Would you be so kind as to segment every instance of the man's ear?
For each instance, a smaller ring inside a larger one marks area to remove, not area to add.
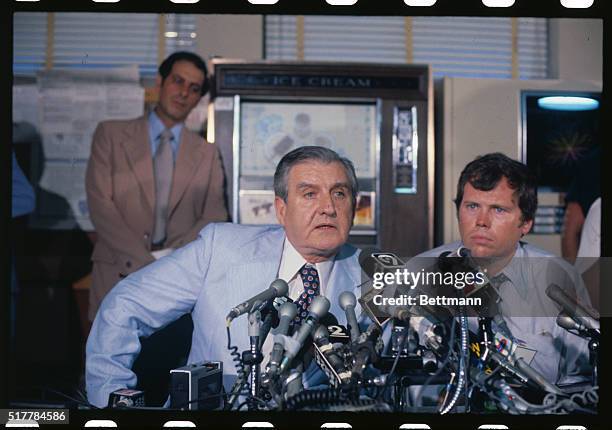
[[[530,221],[523,221],[521,225],[519,226],[521,230],[522,236],[526,235],[531,229],[533,224],[533,220],[528,220]]]
[[[286,203],[281,197],[277,196],[275,196],[274,204],[275,208],[276,216],[279,223],[284,226],[285,224]]]

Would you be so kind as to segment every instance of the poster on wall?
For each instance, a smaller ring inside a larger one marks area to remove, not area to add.
[[[375,104],[321,103],[243,102],[241,108],[240,148],[241,152],[241,176],[273,176],[276,165],[283,155],[298,147],[309,145],[323,146],[332,149],[342,156],[351,160],[354,164],[357,176],[361,178],[374,178],[376,163],[376,108]]]

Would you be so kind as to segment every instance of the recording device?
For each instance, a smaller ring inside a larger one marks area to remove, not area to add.
[[[223,368],[221,361],[205,362],[191,364],[175,369],[170,370],[170,408],[186,410],[214,410],[222,407]]]
[[[306,340],[313,332],[315,330],[319,320],[321,318],[328,313],[330,307],[330,303],[328,299],[322,296],[315,296],[310,304],[308,316],[303,320],[301,325],[296,333],[294,333],[293,340],[296,342],[291,342],[285,344],[286,353],[281,363],[280,370],[283,371],[289,366],[292,360],[297,354],[304,344]]]
[[[359,328],[355,311],[355,307],[357,302],[355,295],[349,291],[344,291],[339,297],[339,305],[345,312],[350,333],[351,341],[355,342],[358,338],[360,334]]]
[[[277,279],[273,281],[268,289],[256,295],[244,302],[231,309],[226,318],[228,324],[237,317],[252,310],[257,305],[259,305],[277,297],[286,296],[289,290],[288,285],[283,279]]]
[[[109,395],[108,408],[120,408],[143,407],[145,406],[144,391],[133,389],[123,388],[125,389],[120,389],[113,392]]]
[[[578,324],[583,325],[588,329],[599,333],[600,328],[599,319],[599,314],[596,310],[589,309],[583,306],[570,296],[557,285],[555,284],[550,284],[546,290],[546,295],[550,298],[562,308],[566,315],[575,320]]]

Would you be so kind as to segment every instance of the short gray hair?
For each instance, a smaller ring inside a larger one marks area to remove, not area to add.
[[[286,202],[288,194],[288,175],[291,168],[300,163],[310,161],[318,161],[325,164],[336,162],[340,163],[343,167],[347,176],[349,183],[353,206],[355,209],[358,191],[358,182],[353,164],[349,159],[342,157],[334,151],[325,147],[319,146],[302,146],[284,155],[278,164],[274,176],[274,188],[275,194]]]

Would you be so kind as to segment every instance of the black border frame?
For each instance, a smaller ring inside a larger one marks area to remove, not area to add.
[[[612,111],[606,98],[607,84],[610,80],[610,56],[605,53],[612,46],[610,20],[605,17],[604,0],[595,0],[589,9],[565,9],[558,0],[516,0],[514,6],[507,8],[488,8],[478,0],[438,0],[433,7],[409,7],[401,0],[359,0],[353,6],[330,6],[323,0],[280,0],[274,5],[252,5],[246,0],[202,0],[194,4],[176,4],[168,0],[121,0],[117,3],[95,3],[91,0],[42,0],[35,2],[8,1],[9,13],[2,13],[2,19],[7,37],[1,47],[4,66],[12,70],[5,72],[2,88],[2,99],[12,105],[12,77],[13,13],[19,11],[56,12],[135,12],[221,14],[292,14],[442,16],[523,16],[561,18],[603,18],[603,88],[601,104],[602,119],[609,117]],[[348,422],[355,429],[397,429],[403,423],[426,423],[432,428],[474,429],[483,424],[505,424],[511,429],[554,429],[561,425],[582,425],[589,429],[604,429],[612,416],[609,406],[612,389],[605,387],[603,381],[610,380],[610,371],[604,363],[611,357],[610,348],[605,341],[612,338],[608,333],[601,348],[600,391],[599,414],[595,416],[573,415],[549,416],[526,416],[458,414],[443,416],[426,414],[318,413],[306,412],[273,413],[229,412],[115,411],[70,411],[70,425],[60,428],[81,428],[88,419],[114,419],[120,428],[159,428],[167,420],[191,420],[200,428],[239,429],[246,421],[267,421],[273,423],[276,429],[319,428],[324,422]],[[8,382],[8,322],[9,288],[4,288],[10,276],[10,251],[6,246],[1,248],[0,271],[2,282],[0,289],[0,409],[8,406],[8,393],[6,389]],[[7,244],[10,233],[10,204],[11,144],[4,144],[0,150],[0,170],[5,177],[0,183],[2,194],[7,197],[1,199],[2,221],[0,225],[0,243]],[[603,220],[610,219],[612,194],[610,193],[611,169],[602,169]],[[612,255],[612,225],[602,222],[602,256]],[[9,109],[3,109],[2,142],[12,142]],[[612,148],[604,142],[602,146],[602,163],[605,167],[611,160]],[[601,143],[610,135],[610,121],[601,121]],[[611,301],[612,295],[602,283],[602,300]],[[612,325],[609,318],[604,318],[602,323],[604,334]]]

